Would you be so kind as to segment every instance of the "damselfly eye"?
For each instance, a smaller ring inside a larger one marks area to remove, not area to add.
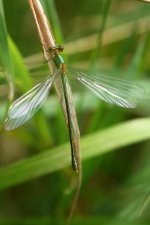
[[[59,45],[58,48],[59,51],[62,52],[63,52],[64,48],[63,46]]]

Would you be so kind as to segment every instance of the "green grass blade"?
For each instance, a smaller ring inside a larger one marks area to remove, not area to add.
[[[23,58],[17,47],[11,38],[9,36],[8,40],[10,52],[11,57],[13,65],[14,70],[14,74],[13,81],[14,79],[15,83],[18,83],[21,90],[22,91],[26,91],[30,88],[32,87],[32,79],[30,77],[30,73],[28,71],[27,67],[25,66]]]
[[[147,50],[149,47],[149,43],[150,35],[147,35],[149,36],[143,38],[142,41],[139,41],[136,51],[130,64],[127,71],[128,76],[131,77],[132,75],[132,79],[135,78],[140,77],[142,73],[142,69],[143,69],[142,67],[145,62],[145,55],[147,51]]]
[[[106,22],[108,17],[108,13],[110,8],[111,2],[113,0],[105,0],[104,3],[103,9],[102,12],[102,16],[101,23],[98,33],[97,42],[97,46],[95,50],[93,51],[91,59],[92,64],[94,64],[96,60],[97,60],[100,55],[102,44],[102,40],[103,32],[105,28]]]
[[[55,225],[53,224],[61,225],[65,225],[66,223],[66,222],[65,218],[57,218],[51,219],[50,217],[38,216],[40,217],[34,216],[36,217],[30,217],[12,218],[6,218],[1,217],[0,220],[0,225],[36,225]],[[94,225],[98,224],[109,225],[149,225],[149,223],[144,220],[140,219],[130,222],[125,220],[117,219],[116,218],[115,223],[113,223],[111,222],[113,217],[111,216],[84,216],[84,224],[89,225],[93,224]],[[71,223],[73,225],[83,225],[83,218],[77,217],[76,219],[75,217]]]
[[[134,120],[120,124],[93,134],[84,137],[81,141],[82,159],[85,159],[97,156],[117,149],[126,146],[146,140],[150,138],[150,118],[140,119]],[[69,144],[64,144],[54,148],[38,155],[11,165],[1,168],[0,173],[0,188],[1,190],[18,184],[49,173],[59,170],[69,165],[70,165],[70,148]]]
[[[12,69],[12,65],[10,56],[9,51],[7,36],[7,32],[5,20],[3,8],[3,4],[2,0],[0,0],[0,63],[4,69],[8,71],[11,74],[13,70]]]
[[[27,69],[24,64],[23,59],[19,51],[12,40],[7,34],[7,32],[4,14],[3,9],[3,5],[1,0],[0,3],[0,26],[1,30],[0,35],[0,62],[4,70],[8,71],[8,72],[11,77],[13,76],[13,79],[14,81],[19,83],[22,91],[26,91],[31,85],[32,83],[28,72]]]

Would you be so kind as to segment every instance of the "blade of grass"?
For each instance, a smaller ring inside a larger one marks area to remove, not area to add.
[[[150,208],[150,182],[149,178],[150,170],[149,159],[150,161],[149,147],[150,149],[150,143],[148,142],[142,149],[142,151],[140,155],[140,158],[137,157],[138,165],[138,169],[137,167],[136,172],[134,171],[128,179],[127,178],[125,189],[127,190],[128,194],[124,202],[123,208],[120,209],[117,217],[123,219],[127,218],[128,221],[133,221],[140,218],[145,218]]]
[[[150,37],[149,33],[147,36],[143,36],[139,41],[136,51],[130,64],[127,71],[128,77],[136,78],[141,76],[140,75],[145,71],[142,71],[143,67],[142,67],[144,63],[145,59],[145,56],[147,52],[148,47],[149,49],[149,43]]]
[[[3,2],[4,1],[0,0],[0,30],[1,28],[0,37],[0,62],[3,68],[9,72],[7,73],[11,74],[13,71],[10,55],[9,51],[7,35],[7,32],[5,20],[3,8]]]
[[[113,0],[105,0],[104,2],[103,11],[102,9],[102,14],[101,25],[98,32],[97,40],[97,44],[96,48],[92,53],[91,61],[92,65],[95,64],[95,63],[98,59],[100,55],[102,44],[103,32],[105,28],[106,22],[108,17],[108,13],[110,8],[111,2]]]
[[[30,73],[28,71],[27,67],[25,66],[23,58],[17,47],[11,38],[10,36],[8,39],[8,40],[10,52],[11,57],[13,65],[14,70],[14,74],[13,81],[14,79],[15,83],[18,83],[20,88],[22,92],[26,91],[30,88],[32,87],[32,81],[30,77]]]
[[[60,219],[56,218],[53,220],[52,220],[48,217],[44,217],[40,216],[42,217],[30,217],[12,218],[0,218],[0,225],[36,225],[55,225],[53,224],[61,225],[65,225],[66,223],[65,219],[63,218]],[[112,224],[111,222],[113,217],[111,216],[84,216],[84,224],[89,225],[94,224],[92,225],[99,224],[101,224],[100,223],[104,225]],[[113,225],[149,225],[149,223],[144,220],[137,220],[130,222],[124,221],[126,220],[117,219]],[[83,225],[83,217],[77,217],[76,219],[75,217],[71,224],[74,225]]]
[[[101,49],[103,42],[103,33],[105,29],[106,23],[108,17],[108,13],[110,8],[111,2],[111,0],[105,0],[104,3],[104,5],[102,11],[101,24],[98,32],[96,44],[97,44],[96,48],[93,51],[91,55],[91,64],[90,69],[92,73],[94,69],[94,68],[99,57],[100,57]],[[103,103],[102,104],[100,103],[99,109],[93,116],[87,130],[89,131],[93,131],[97,126],[98,123],[97,123],[103,113],[105,107]]]
[[[126,146],[146,140],[150,138],[150,117],[145,119],[139,119],[120,124],[85,137],[81,139],[82,159],[85,159],[97,156],[117,149]],[[70,165],[70,152],[69,150],[70,148],[68,143],[54,148],[38,155],[11,165],[1,168],[0,173],[0,188],[1,190],[21,183],[32,179],[52,172],[57,171],[69,165]]]
[[[0,37],[0,63],[4,71],[5,77],[8,83],[9,88],[8,95],[8,100],[6,109],[6,111],[9,103],[13,98],[14,94],[14,90],[12,78],[13,70],[13,66],[9,50],[8,42],[8,38],[6,24],[4,15],[3,4],[2,0],[0,2],[0,30],[1,28]]]

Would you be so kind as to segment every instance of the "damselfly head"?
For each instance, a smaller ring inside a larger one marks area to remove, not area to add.
[[[61,53],[59,52],[63,52],[64,48],[64,47],[60,45],[56,45],[52,47],[49,47],[48,51],[51,52],[53,51],[55,55]]]
[[[57,48],[59,51],[59,52],[63,52],[64,48],[64,46],[58,45]]]

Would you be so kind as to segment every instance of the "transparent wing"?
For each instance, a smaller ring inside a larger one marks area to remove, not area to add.
[[[111,77],[102,75],[88,75],[84,72],[77,70],[70,69],[70,73],[75,76],[78,81],[79,81],[89,89],[96,95],[103,100],[109,103],[117,105],[121,107],[128,108],[135,108],[139,100],[145,93],[144,89],[132,82]]]
[[[4,125],[6,130],[12,130],[20,126],[26,122],[40,109],[47,97],[52,84],[56,76],[54,74],[53,77],[49,76],[44,82],[38,84],[22,96],[20,98],[13,102],[9,109],[7,119],[6,117],[5,123]]]

